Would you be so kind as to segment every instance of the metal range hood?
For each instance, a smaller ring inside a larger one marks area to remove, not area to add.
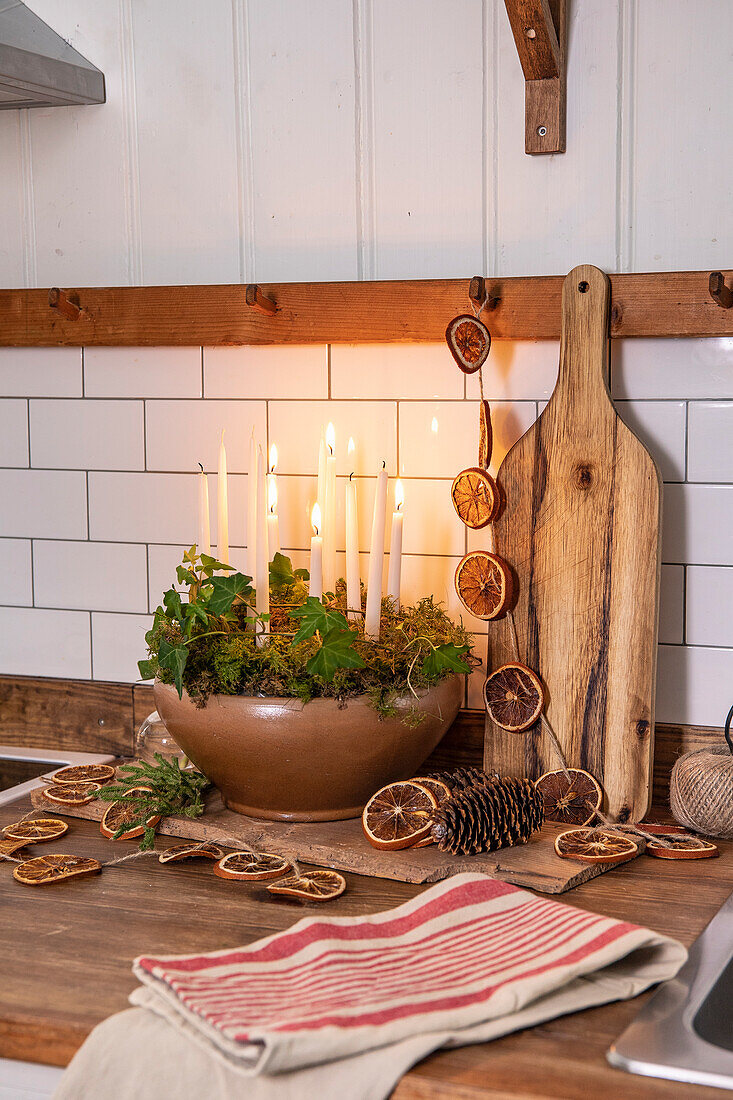
[[[0,109],[8,109],[104,103],[105,99],[104,74],[77,52],[20,0],[0,0]]]

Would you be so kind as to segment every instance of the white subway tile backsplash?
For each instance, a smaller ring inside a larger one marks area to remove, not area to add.
[[[140,679],[137,662],[148,657],[144,634],[150,629],[151,621],[149,615],[93,613],[91,618],[93,678],[99,681],[133,683]]]
[[[139,401],[85,400],[47,400],[35,399],[30,401],[31,447],[31,463],[34,467],[64,469],[143,470],[145,462],[143,422],[143,403]]]
[[[465,528],[455,512],[450,495],[450,484],[445,481],[411,479],[403,481],[405,495],[404,514],[403,553],[408,554],[419,554],[462,557],[465,551]]]
[[[489,358],[483,369],[484,396],[491,401],[547,400],[553,391],[557,379],[559,359],[559,341],[512,341],[498,340],[493,342]],[[472,400],[478,400],[480,395],[478,373],[466,378],[466,396]]]
[[[266,452],[266,407],[264,402],[234,401],[173,401],[146,401],[147,469],[155,471],[198,471],[200,462],[209,471],[217,471],[221,431],[225,433],[224,437],[229,473],[246,473],[249,465],[250,440],[253,429],[256,437]]]
[[[35,607],[70,608],[82,610],[144,612],[147,608],[147,574],[146,551],[144,545],[64,541],[35,540],[33,548]]]
[[[731,703],[731,684],[733,680],[733,649],[690,646],[672,646],[660,645],[657,674],[656,722],[722,726]]]
[[[30,540],[5,538],[0,541],[0,553],[2,557],[4,578],[5,602],[15,606],[31,606],[33,602],[31,544]]]
[[[89,477],[90,536],[92,540],[123,542],[181,543],[189,546],[196,541],[198,526],[198,486],[195,474],[114,473],[92,472]],[[229,537],[231,545],[245,545],[246,503],[246,475],[229,475]],[[217,476],[210,476],[209,483],[212,540],[216,539],[217,521]]]
[[[202,391],[201,347],[91,347],[84,350],[84,392],[87,397],[132,398],[201,398]]]
[[[151,613],[162,601],[163,593],[172,587],[184,592],[186,587],[178,584],[176,569],[182,562],[184,552],[189,549],[190,544],[186,546],[182,545],[148,545],[148,571],[149,609]],[[229,564],[236,570],[247,573],[247,562],[246,549],[242,547],[230,547]],[[217,548],[214,544],[211,555],[217,556]]]
[[[390,477],[395,475],[397,466],[397,407],[395,403],[384,401],[272,401],[269,406],[269,441],[278,447],[278,471],[287,474],[317,474],[320,437],[330,420],[335,426],[337,473],[347,475],[353,470],[360,476],[374,476],[385,460]],[[354,439],[356,449],[352,457],[346,453],[349,437]]]
[[[688,433],[688,480],[692,482],[733,482],[733,402],[691,402],[689,408]]]
[[[669,563],[681,563],[705,565],[733,565],[733,486],[686,484],[665,486],[663,498],[663,518],[662,561]]]
[[[40,676],[88,679],[91,675],[90,652],[90,619],[88,613],[79,611],[0,607],[0,670],[4,675],[19,676]]]
[[[0,520],[0,534],[7,537],[83,539],[87,537],[87,515],[86,476],[83,471],[27,470],[0,470],[0,500],[2,504],[2,516]]]
[[[35,397],[81,397],[83,392],[82,385],[82,352],[80,348],[67,347],[53,348],[18,348],[2,347],[0,351],[0,396]]]
[[[682,565],[662,565],[661,572],[659,617],[659,643],[681,644],[684,639],[685,579],[685,571]]]
[[[464,393],[463,376],[457,367],[445,343],[437,344],[333,344],[331,350],[331,394],[333,398],[372,399],[462,399]],[[289,396],[298,391],[291,388]]]
[[[27,467],[29,463],[28,440],[28,408],[27,401],[19,399],[0,400],[0,467]]]
[[[268,346],[226,347],[204,348],[204,393],[206,398],[234,398],[255,399],[303,397],[313,399],[326,399],[328,395],[328,347],[324,345],[274,345]]]
[[[649,451],[656,462],[664,482],[680,482],[685,480],[686,403],[681,401],[621,401],[614,402],[618,414]]]
[[[689,566],[687,570],[686,607],[686,641],[688,645],[696,645],[722,647],[733,647],[733,568]]]
[[[437,602],[442,603],[448,613],[456,622],[462,622],[466,629],[480,633],[485,633],[487,624],[467,612],[457,595],[454,583],[455,572],[461,557],[434,557],[415,554],[403,556],[402,581],[402,602],[413,604],[425,596],[432,595]]]
[[[400,475],[408,477],[454,478],[461,469],[478,464],[479,406],[477,402],[408,402],[399,403]],[[494,402],[491,408],[494,439],[491,468],[495,472],[509,449],[534,421],[536,415],[534,402]]]
[[[733,337],[683,339],[639,338],[612,341],[612,394],[614,398],[645,399],[663,398],[684,400],[733,398]]]

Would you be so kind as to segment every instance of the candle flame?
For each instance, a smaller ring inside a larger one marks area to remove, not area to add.
[[[437,433],[439,425],[438,424],[438,420],[435,416],[432,418],[431,429],[433,433]]]
[[[335,430],[332,422],[329,422],[326,431],[326,441],[330,454],[333,456],[335,449]]]
[[[322,520],[321,519],[321,511],[319,503],[317,501],[313,506],[311,517],[311,521],[315,534],[318,535],[320,530]]]
[[[404,493],[401,479],[397,478],[395,485],[395,506],[397,511],[401,510],[404,503]]]
[[[278,453],[276,445],[273,443],[270,448],[269,456],[269,460],[270,472],[274,473],[277,466],[278,458]]]
[[[272,473],[268,479],[268,510],[273,514],[277,511],[278,495],[276,477]]]
[[[347,448],[347,452],[350,456],[355,450],[355,443],[353,437],[349,437]]]

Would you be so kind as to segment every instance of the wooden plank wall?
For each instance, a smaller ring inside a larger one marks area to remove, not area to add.
[[[154,708],[152,688],[147,685],[110,684],[88,681],[0,676],[0,743],[36,747],[60,747],[76,751],[109,752],[124,756],[132,755],[135,730]],[[656,733],[653,802],[666,806],[670,770],[680,754],[723,740],[720,728],[657,724]],[[463,710],[429,761],[426,770],[462,766],[481,766],[483,758],[484,713],[476,710]]]

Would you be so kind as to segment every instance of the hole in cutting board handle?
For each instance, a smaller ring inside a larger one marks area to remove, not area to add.
[[[578,285],[578,291],[581,293],[586,293],[590,288],[588,281],[581,281]]]

